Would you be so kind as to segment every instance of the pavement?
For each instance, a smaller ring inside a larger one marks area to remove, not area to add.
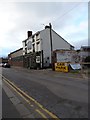
[[[23,98],[18,94],[17,93],[17,92],[12,89],[13,88],[7,85],[9,84],[6,84],[3,80],[3,84],[2,99],[2,115],[3,119],[12,118],[10,119],[15,118],[15,119],[20,118],[22,119],[27,118],[33,118],[35,117],[31,114],[31,110],[30,112],[29,109],[28,110],[25,104],[27,103],[23,102]]]
[[[21,118],[20,114],[19,113],[16,108],[10,100],[10,99],[7,95],[3,89],[2,91],[2,118]]]

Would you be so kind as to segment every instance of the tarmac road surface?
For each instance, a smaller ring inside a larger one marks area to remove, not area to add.
[[[64,74],[48,70],[29,70],[23,69],[7,68],[3,68],[3,76],[10,80],[11,81],[22,90],[32,97],[46,108],[57,115],[58,117],[63,118],[87,118],[88,116],[88,80],[84,79],[80,76],[78,74],[76,75],[71,75],[67,73]]]

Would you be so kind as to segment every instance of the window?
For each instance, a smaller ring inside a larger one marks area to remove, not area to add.
[[[33,52],[35,52],[35,44],[33,44]]]
[[[47,60],[49,60],[49,57],[47,57]]]
[[[40,34],[38,33],[35,35],[38,36]]]
[[[30,40],[27,44],[27,49],[29,49],[27,50],[32,49],[32,42]]]
[[[27,54],[27,48],[25,48],[25,54]]]
[[[37,45],[37,51],[40,51],[40,42],[37,42],[36,47]]]
[[[32,42],[35,42],[34,35],[32,38]]]
[[[36,39],[36,41],[39,41],[41,39]]]

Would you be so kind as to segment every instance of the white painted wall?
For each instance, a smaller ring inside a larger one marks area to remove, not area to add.
[[[53,50],[60,49],[65,49],[70,50],[70,44],[68,43],[61,37],[54,31],[52,29],[52,38]]]
[[[27,53],[33,52],[32,51],[33,47],[32,46],[32,38],[29,38],[27,41]]]
[[[50,30],[48,28],[40,32],[40,36],[41,40],[42,43],[40,44],[42,45],[41,48],[43,50],[44,64],[46,66],[48,66],[51,61],[51,52],[50,48],[51,50],[50,45]],[[49,59],[46,58],[50,57],[49,58]],[[46,62],[47,60],[47,64]]]
[[[51,50],[50,37],[50,29],[48,28],[46,29],[44,29],[44,30],[40,32],[40,36],[42,40],[42,47],[44,56],[44,63],[46,64],[47,66],[50,62],[51,64]],[[52,30],[52,37],[53,51],[57,49],[65,49],[70,50],[71,47],[69,43],[64,40],[62,40],[64,39],[60,37],[57,33]],[[49,60],[46,58],[49,57]],[[46,62],[47,60],[47,63],[45,63]]]
[[[41,41],[40,40],[36,42],[36,50],[37,52],[41,51]]]

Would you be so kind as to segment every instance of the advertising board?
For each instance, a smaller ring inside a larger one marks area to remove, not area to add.
[[[66,72],[68,72],[68,64],[64,62],[57,62],[59,63],[55,63],[55,71]]]

